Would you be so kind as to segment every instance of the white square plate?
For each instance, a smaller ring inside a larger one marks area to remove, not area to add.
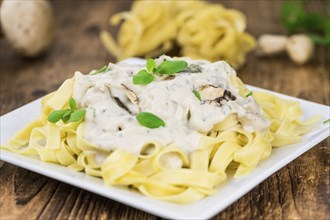
[[[103,183],[102,179],[89,176],[83,173],[73,171],[61,165],[46,163],[34,158],[17,154],[1,149],[0,154],[0,159],[7,162],[27,169],[32,171],[92,192],[128,205],[153,214],[159,216],[172,219],[203,219],[210,218],[221,211],[248,192],[258,184],[287,164],[323,140],[329,136],[329,123],[324,126],[322,123],[311,132],[304,136],[300,142],[292,145],[280,148],[275,148],[268,159],[259,163],[257,168],[244,178],[238,179],[234,179],[230,178],[219,187],[219,191],[215,194],[193,204],[182,205],[159,201],[147,197],[134,191],[119,187],[106,187]],[[38,117],[41,107],[40,98],[5,115],[0,118],[1,143],[4,143],[21,128],[32,120]],[[304,115],[303,120],[316,115],[322,115],[324,120],[328,119],[330,114],[330,107],[261,89],[251,86],[247,86],[252,90],[260,90],[273,93],[283,98],[295,100],[300,102]],[[125,62],[137,63],[145,61],[137,59],[131,59]]]

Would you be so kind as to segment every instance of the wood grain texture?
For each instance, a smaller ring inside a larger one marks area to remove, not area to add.
[[[107,29],[115,33],[115,29],[108,26],[108,19],[114,13],[121,10],[129,9],[131,2],[125,1],[95,1],[91,2],[71,0],[64,1],[54,0],[52,4],[56,13],[57,25],[56,40],[52,48],[42,57],[35,59],[22,59],[15,55],[5,40],[1,38],[0,59],[0,114],[2,115],[47,93],[54,91],[65,79],[71,77],[75,70],[86,72],[104,65],[113,60],[100,43],[98,36],[100,30]],[[226,209],[213,218],[216,219],[329,219],[330,210],[329,205],[330,194],[329,183],[330,164],[329,137],[327,139],[267,179]],[[0,219],[154,219],[160,218],[121,204],[108,199],[9,164],[0,161]],[[328,105],[330,104],[330,82],[329,75],[330,69],[329,48],[318,48],[312,62],[304,66],[297,66],[289,61],[285,55],[269,58],[257,58],[254,54],[250,54],[246,65],[238,73],[244,82],[253,85],[297,97]],[[248,21],[248,31],[257,36],[263,33],[270,33],[281,34],[284,30],[279,23],[279,13],[281,1],[221,1],[225,6],[241,10],[246,14]],[[312,11],[325,11],[325,1],[310,1],[309,6]]]

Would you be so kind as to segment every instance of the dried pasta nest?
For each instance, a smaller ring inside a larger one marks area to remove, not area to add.
[[[110,22],[111,25],[120,25],[117,37],[117,43],[108,32],[104,31],[101,34],[101,39],[104,45],[111,54],[119,60],[134,56],[149,57],[154,57],[171,51],[176,43],[181,49],[181,56],[188,56],[197,59],[204,59],[212,61],[221,60],[225,60],[236,68],[244,64],[246,54],[255,48],[255,39],[249,34],[244,32],[246,28],[246,19],[243,13],[236,10],[227,9],[219,4],[213,4],[201,1],[135,1],[132,6],[131,11],[118,13],[111,17]]]

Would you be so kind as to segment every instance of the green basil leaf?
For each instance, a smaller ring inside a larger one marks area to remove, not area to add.
[[[149,72],[153,72],[155,67],[156,67],[156,63],[155,60],[151,59],[148,59],[146,65],[147,69]]]
[[[312,32],[323,31],[325,26],[324,26],[328,20],[328,19],[320,14],[316,13],[306,13],[304,17],[302,18],[303,20],[301,21],[302,25],[300,28],[300,29],[305,30],[309,32]]]
[[[162,74],[166,74],[171,75],[179,72],[182,71],[187,68],[188,65],[187,62],[183,61],[163,61],[157,68],[156,72]]]
[[[77,110],[77,107],[75,99],[72,97],[69,99],[69,104],[70,108],[72,111]]]
[[[71,114],[70,119],[69,118],[68,122],[78,122],[84,119],[84,118],[86,111],[85,109],[80,109],[76,111],[75,111]]]
[[[142,112],[138,114],[137,113],[136,118],[140,124],[146,127],[151,128],[157,128],[161,126],[165,127],[165,123],[162,119],[155,115],[151,113],[147,112]]]
[[[66,122],[70,119],[71,115],[73,112],[72,110],[65,112],[62,117],[62,121],[65,122]]]
[[[298,33],[302,32],[310,35],[315,44],[322,45],[330,45],[330,35],[327,33],[330,32],[330,28],[328,28],[330,24],[329,19],[326,15],[323,15],[319,13],[309,12],[306,9],[306,1],[287,1],[289,0],[283,2],[281,10],[281,14],[280,19],[282,23],[287,30],[290,34],[294,33]]]
[[[319,33],[311,33],[309,36],[311,37],[315,44],[327,46],[330,46],[330,28],[327,27],[330,27],[330,21],[326,22],[328,23],[325,23],[324,27],[325,31],[325,34],[323,35]]]
[[[65,109],[61,110],[56,110],[50,113],[47,119],[50,122],[55,123],[59,121],[63,116],[66,112],[70,112],[70,110],[68,109]]]
[[[325,124],[330,123],[330,119],[328,119],[324,121],[323,120],[323,124]]]
[[[245,96],[248,97],[253,95],[253,92],[251,91]]]
[[[296,31],[302,24],[301,19],[305,16],[305,12],[304,10],[301,2],[297,2],[287,1],[283,3],[281,11],[281,21],[284,26],[285,26],[289,33],[292,33]]]
[[[97,71],[90,74],[91,75],[95,75],[107,72],[111,70],[111,68],[107,66],[104,66],[98,70]]]
[[[138,73],[133,76],[133,83],[137,85],[146,85],[150,83],[154,80],[154,76],[149,73],[146,70],[142,70],[138,72]]]
[[[201,96],[199,92],[195,90],[191,91],[193,92],[195,96],[199,99],[200,102],[201,100]]]

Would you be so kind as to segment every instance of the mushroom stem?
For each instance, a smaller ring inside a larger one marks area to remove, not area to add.
[[[272,35],[266,34],[264,35],[263,35],[259,38],[258,43],[257,54],[262,56],[264,55],[268,55],[277,54],[285,51],[286,49],[286,44],[288,39],[289,38],[283,35]]]

